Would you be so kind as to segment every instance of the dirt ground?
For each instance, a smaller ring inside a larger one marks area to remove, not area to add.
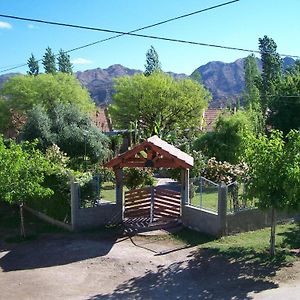
[[[273,299],[300,299],[300,262],[296,262],[293,266],[287,266],[278,270],[269,265],[258,264],[230,259],[208,249],[186,248],[178,242],[136,236],[131,238],[126,237],[117,239],[104,237],[94,234],[81,235],[57,233],[42,236],[34,240],[8,247],[0,243],[0,299],[83,299],[87,300],[106,299]]]

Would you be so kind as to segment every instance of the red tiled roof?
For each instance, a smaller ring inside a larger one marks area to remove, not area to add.
[[[105,109],[100,109],[102,108],[98,109],[97,109],[96,113],[94,113],[91,117],[92,120],[99,129],[103,132],[107,132],[111,131],[111,126],[110,121],[107,116],[106,113]]]
[[[222,111],[221,109],[207,109],[204,113],[204,119],[203,123],[204,123],[201,129],[204,131],[209,132],[213,131],[214,130],[214,126],[216,121],[218,117]]]

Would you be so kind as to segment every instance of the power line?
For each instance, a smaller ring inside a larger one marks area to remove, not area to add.
[[[114,33],[118,35],[116,36],[110,37],[100,41],[95,42],[82,46],[66,51],[64,52],[68,53],[74,51],[102,42],[121,36],[126,35],[137,37],[173,42],[188,44],[200,46],[204,46],[217,48],[229,50],[241,51],[251,53],[255,53],[262,54],[263,52],[257,50],[235,47],[228,46],[206,43],[185,40],[162,37],[150,35],[139,34],[133,33],[142,29],[137,29],[133,31],[127,32],[120,31],[101,28],[92,27],[63,23],[49,21],[33,19],[13,16],[5,15],[0,14],[0,17],[4,17],[27,21],[36,22],[54,25],[68,27],[104,32],[109,33]],[[6,72],[26,65],[28,64],[23,64],[15,67],[0,71],[0,73]],[[287,56],[299,59],[300,56],[287,54],[278,54],[281,56]],[[228,2],[228,4],[233,2],[240,1],[236,0],[237,1]],[[147,26],[153,27],[155,24]],[[168,22],[164,21],[157,24]],[[148,28],[146,26],[142,28]],[[177,18],[172,18],[172,20]]]
[[[119,34],[104,39],[93,42],[80,46],[74,48],[64,52],[68,53],[92,46],[96,44],[104,42],[123,36],[127,34],[134,33],[142,30],[147,29],[174,21],[207,11],[215,9],[224,6],[241,1],[239,0],[235,0],[223,3],[203,9],[175,17],[149,25],[127,32],[117,33]],[[15,16],[0,14],[0,16],[6,18],[10,18],[24,21],[28,21],[54,25],[64,26],[77,28],[93,30],[98,30],[98,29],[90,27],[61,23],[36,19],[26,18]],[[25,63],[23,64],[16,65],[13,67],[7,68],[4,70],[0,71],[0,73],[6,72],[15,69],[28,65]],[[43,60],[39,59],[38,62]]]

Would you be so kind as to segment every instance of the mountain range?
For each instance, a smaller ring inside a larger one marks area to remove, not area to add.
[[[219,61],[212,61],[195,69],[194,74],[197,70],[200,73],[201,81],[204,85],[211,93],[213,98],[209,105],[211,108],[221,107],[225,106],[229,101],[234,101],[241,96],[244,89],[245,82],[244,77],[244,59],[242,58],[230,63],[226,63]],[[112,102],[113,86],[113,79],[125,75],[131,76],[138,73],[142,73],[142,70],[130,69],[119,64],[115,64],[105,69],[98,68],[74,73],[81,83],[81,84],[87,88],[91,96],[98,106],[106,106]],[[283,60],[283,68],[285,69],[295,63],[294,59],[286,56]],[[8,78],[15,75],[17,73],[12,73],[8,74],[0,75],[0,88]],[[188,78],[190,75],[167,72],[176,79]],[[260,59],[257,59],[257,63],[260,69],[262,65]]]

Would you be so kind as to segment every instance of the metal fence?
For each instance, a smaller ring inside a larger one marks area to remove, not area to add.
[[[189,205],[203,209],[209,210],[214,212],[218,212],[219,191],[221,184],[212,181],[204,177],[199,178],[191,179],[190,192],[190,200]],[[227,213],[232,213],[243,210],[256,208],[256,199],[251,200],[246,198],[246,184],[244,183],[234,182],[227,185]]]
[[[190,193],[190,205],[200,208],[205,209],[216,212],[218,212],[218,202],[219,184],[218,184],[203,177],[202,177],[191,180]]]

